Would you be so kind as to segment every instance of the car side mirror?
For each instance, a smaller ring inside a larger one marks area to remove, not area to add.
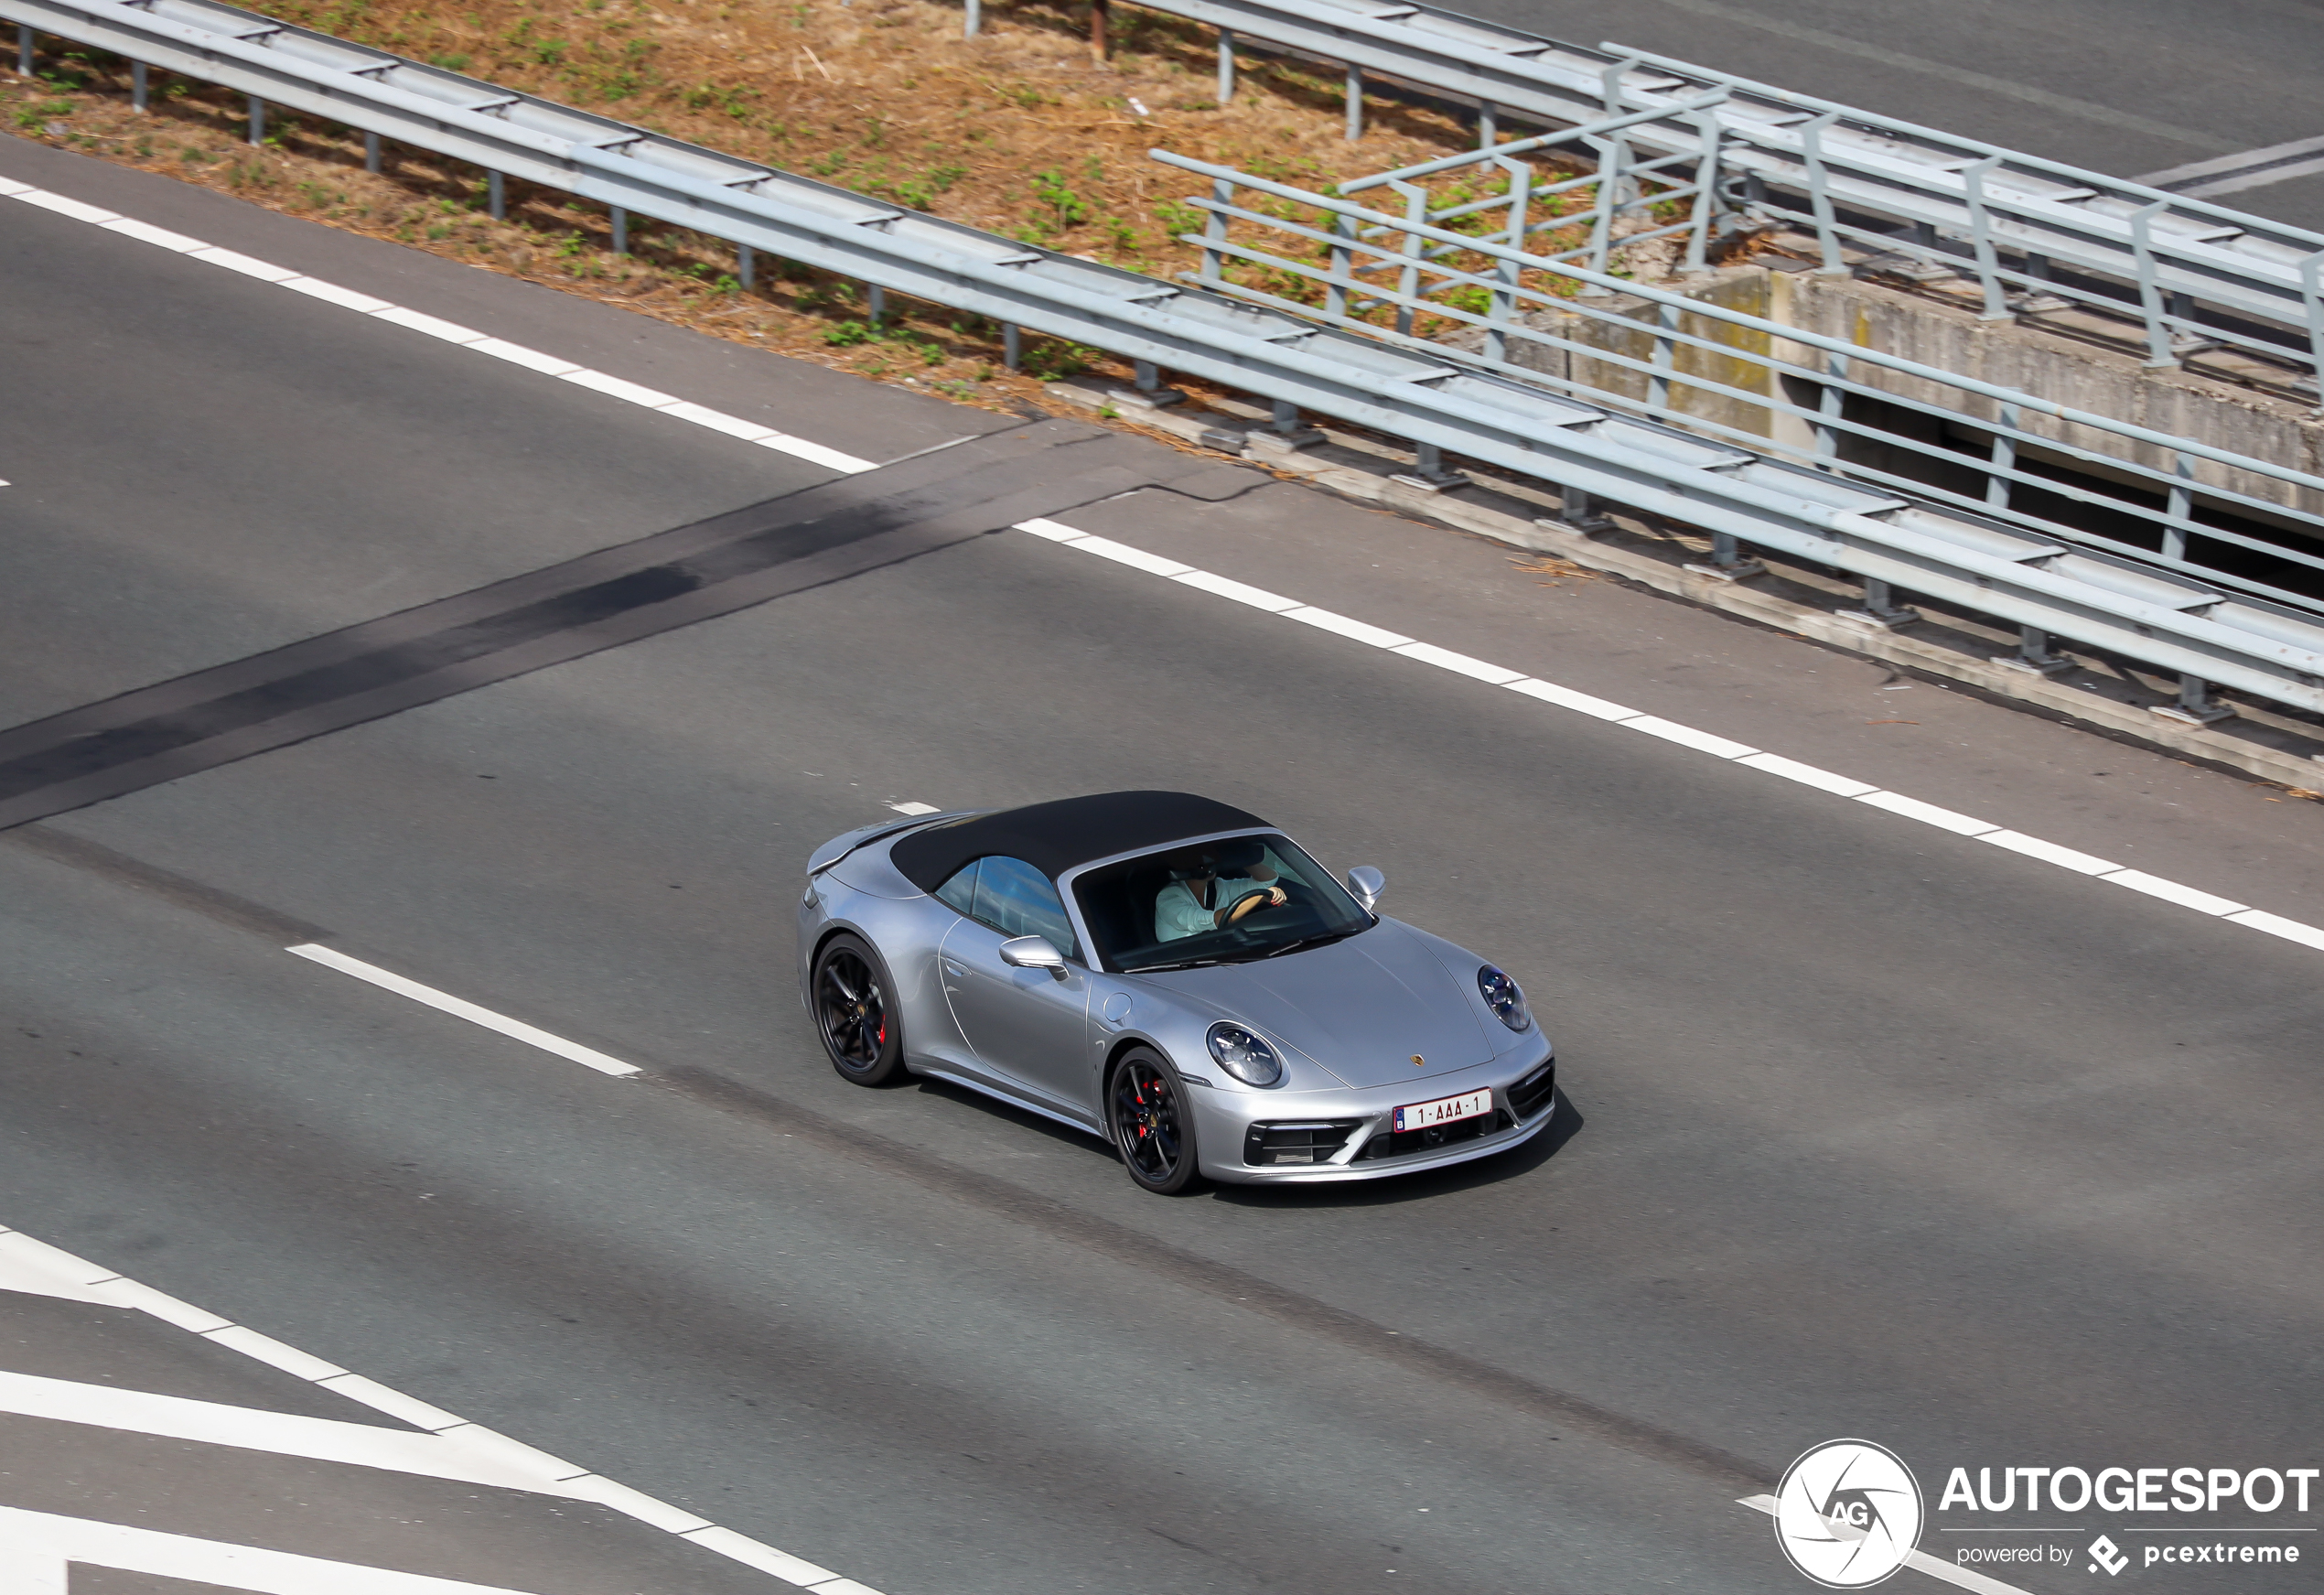
[[[1385,877],[1380,869],[1370,866],[1357,866],[1349,870],[1347,878],[1349,888],[1362,908],[1368,912],[1372,911],[1386,885]]]
[[[999,947],[999,955],[1004,963],[1014,967],[1048,969],[1057,980],[1066,978],[1065,957],[1052,943],[1038,934],[1006,940]]]

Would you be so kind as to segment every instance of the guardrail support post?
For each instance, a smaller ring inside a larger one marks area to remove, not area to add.
[[[1279,454],[1302,450],[1326,440],[1318,429],[1302,426],[1299,406],[1294,402],[1277,399],[1272,402],[1271,421],[1268,429],[1250,432],[1246,436],[1246,447],[1263,458],[1269,452]]]
[[[628,225],[628,216],[625,208],[618,207],[608,207],[612,235],[611,243],[612,252],[618,254],[629,253]]]
[[[364,135],[364,168],[369,173],[377,174],[382,170],[382,146],[381,135],[375,132],[366,132]]]
[[[266,104],[259,96],[250,94],[247,98],[248,122],[247,141],[250,145],[257,146],[262,145],[265,136]]]
[[[17,44],[17,73],[27,78],[34,77],[35,59],[35,33],[29,22],[19,21],[16,26]]]
[[[488,174],[488,211],[492,220],[505,220],[506,211],[504,175],[498,170],[490,170]]]
[[[1110,49],[1108,28],[1110,15],[1110,0],[1091,0],[1090,36],[1090,50],[1092,61],[1102,65],[1108,59]]]
[[[1003,327],[1004,364],[1006,370],[1017,371],[1021,367],[1021,328],[1016,323],[1005,323]]]
[[[1499,143],[1497,128],[1497,107],[1492,102],[1479,102],[1477,117],[1477,141],[1479,148],[1491,148]]]
[[[883,325],[886,316],[885,288],[878,285],[867,285],[867,313],[869,323],[875,329]]]
[[[2178,699],[2172,705],[2150,706],[2150,711],[2160,717],[2189,724],[2207,726],[2234,716],[2237,711],[2232,706],[2210,696],[2210,683],[2196,674],[2181,674]]]
[[[1538,519],[1537,523],[1587,537],[1612,530],[1615,524],[1601,510],[1596,496],[1582,489],[1560,484],[1560,515],[1555,519]]]
[[[1363,129],[1363,79],[1361,66],[1351,62],[1347,66],[1345,84],[1345,137],[1347,142],[1355,143],[1361,139]]]
[[[133,111],[141,114],[147,113],[148,86],[147,67],[144,61],[132,62],[132,92]]]
[[[1994,655],[1990,662],[2004,668],[2045,676],[2054,676],[2064,674],[2075,668],[2073,660],[2050,652],[2050,634],[2042,628],[2021,624],[2019,652],[2015,655]]]
[[[978,36],[981,27],[981,0],[965,0],[963,38],[973,38]]]
[[[745,243],[737,246],[737,281],[740,289],[747,291],[755,289],[755,251],[752,245]]]
[[[1684,563],[1683,569],[1726,582],[1738,582],[1763,573],[1765,566],[1759,559],[1743,557],[1738,539],[1730,532],[1714,531],[1709,563]]]
[[[2166,559],[2184,561],[2187,555],[2188,528],[2191,522],[2192,498],[2191,489],[2194,477],[2194,460],[2188,453],[2180,451],[2175,454],[2174,480],[2168,490],[2167,501],[2167,523],[2163,530],[2161,553]]]
[[[1922,620],[1919,611],[1894,604],[1892,585],[1883,579],[1866,577],[1864,581],[1864,601],[1859,609],[1837,611],[1837,618],[1861,624],[1893,630]]]
[[[1223,109],[1233,99],[1236,83],[1236,64],[1233,51],[1234,36],[1231,29],[1221,28],[1218,35],[1217,52],[1217,84],[1216,98],[1218,105]]]

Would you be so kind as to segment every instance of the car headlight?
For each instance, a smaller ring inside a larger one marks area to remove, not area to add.
[[[1508,1029],[1522,1033],[1531,1026],[1530,1012],[1524,994],[1515,981],[1497,968],[1488,965],[1480,968],[1477,976],[1479,988],[1485,1002]]]
[[[1282,1064],[1267,1042],[1243,1027],[1222,1022],[1212,1026],[1205,1038],[1212,1057],[1235,1078],[1255,1086],[1273,1086],[1284,1077]]]

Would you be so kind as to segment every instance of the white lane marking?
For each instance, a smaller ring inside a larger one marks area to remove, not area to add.
[[[1760,752],[1739,759],[1738,763],[1843,797],[1856,797],[1879,790],[1871,783],[1769,753]]]
[[[267,1595],[522,1595],[507,1589],[83,1519],[0,1506],[0,1588],[45,1591],[41,1579],[54,1576],[56,1595],[65,1592],[64,1568],[74,1563]]]
[[[202,242],[137,221],[127,219],[118,219],[101,224],[107,230],[178,253],[189,253],[206,247]]]
[[[378,967],[317,943],[304,943],[288,947],[285,951],[611,1076],[627,1076],[640,1073],[639,1067]]]
[[[560,376],[581,369],[576,363],[496,338],[489,338],[468,347],[474,351],[487,354],[546,375]]]
[[[1994,824],[1888,791],[1881,790],[1862,794],[1855,800],[1964,836],[1974,836],[2002,829]]]
[[[366,315],[375,315],[394,307],[390,302],[310,276],[296,276],[284,281],[281,286],[311,297]]]
[[[2080,875],[2107,881],[2308,947],[2324,951],[2324,929],[2278,916],[1915,798],[1638,710],[1312,606],[1047,519],[1018,523],[1018,531],[1170,578],[1179,585],[1213,594],[1593,717],[1634,729],[1729,762],[1859,803]]]
[[[1916,1549],[1908,1554],[1905,1565],[1927,1575],[1984,1595],[2029,1595],[2027,1591],[1974,1570],[1947,1563]],[[1772,1516],[1776,1514],[1778,1503],[1773,1496],[1760,1495],[1739,1499],[1738,1503]]]
[[[2232,922],[2292,941],[2311,948],[2324,951],[2324,930],[2255,910],[2247,910],[2227,916]]]
[[[1619,722],[1627,728],[1651,735],[1726,760],[1737,760],[1760,751],[1755,748],[1656,717],[1642,715]]]
[[[1175,577],[1190,571],[1193,567],[1112,540],[1092,535],[1085,535],[1071,545],[1157,576]]]
[[[1410,641],[1393,648],[1389,652],[1494,685],[1506,685],[1524,678],[1523,674],[1423,641]]]
[[[1415,641],[1402,634],[1312,606],[1303,606],[1281,612],[1287,618],[1378,648],[1393,651]]]
[[[376,319],[457,344],[471,344],[483,341],[486,335],[480,331],[403,307],[392,306],[371,313]]]
[[[12,197],[75,220],[99,224],[123,220],[117,213],[66,197],[38,189],[27,188],[17,190]]]
[[[310,297],[415,331],[669,415],[674,418],[749,441],[831,470],[853,475],[877,468],[876,462],[694,404],[623,379],[516,345],[417,311],[160,228],[2,176],[0,194],[185,256],[293,289]]]
[[[1183,572],[1172,578],[1184,584],[1242,603],[1271,612],[1278,613],[1301,607],[1298,601],[1200,570]]]
[[[2103,876],[2120,872],[2124,867],[2116,863],[2009,830],[1984,833],[1976,839],[2082,874]]]
[[[647,408],[666,410],[680,404],[676,397],[627,380],[590,370],[584,369],[565,373],[561,380]]]
[[[889,802],[885,805],[900,814],[912,816],[939,813],[938,806],[917,801]]]
[[[2247,909],[2247,905],[2133,869],[2123,869],[2104,878],[2114,883],[2204,913],[2220,916],[2238,913]]]
[[[293,280],[301,275],[235,252],[214,246],[207,246],[189,253],[189,257],[270,283],[280,284]]]
[[[167,1303],[166,1320],[182,1325],[194,1318],[223,1326],[204,1337],[431,1432],[406,1439],[443,1439],[445,1452],[458,1452],[479,1467],[527,1470],[548,1483],[519,1483],[517,1488],[597,1503],[739,1562],[823,1595],[879,1595],[864,1585],[554,1457],[253,1331],[231,1334],[239,1327],[46,1243],[0,1226],[0,1288],[93,1301],[113,1299],[77,1293],[127,1286],[119,1303],[151,1312]],[[350,1595],[360,1590],[483,1590],[443,1580],[414,1584],[311,1583],[277,1585],[189,1573],[178,1576],[253,1590],[284,1590],[285,1595]],[[139,1400],[173,1403],[173,1411],[214,1405],[91,1387]],[[0,1509],[0,1557],[11,1537],[6,1508]],[[71,1558],[126,1568],[144,1566],[75,1554]],[[363,1435],[397,1433],[345,1425]],[[16,1538],[40,1538],[28,1529]]]
[[[194,1442],[510,1489],[565,1495],[564,1481],[582,1476],[586,1470],[538,1455],[517,1455],[470,1440],[460,1428],[445,1434],[414,1432],[0,1371],[0,1412]]]

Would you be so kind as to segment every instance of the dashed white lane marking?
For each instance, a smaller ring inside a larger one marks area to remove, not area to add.
[[[912,816],[939,813],[937,806],[917,801],[889,802],[885,805],[900,814]]]
[[[637,1066],[356,959],[320,944],[302,943],[287,947],[288,952],[608,1075],[628,1076],[641,1072]]]
[[[2027,1591],[1974,1570],[1948,1563],[1916,1549],[1907,1555],[1905,1565],[1918,1571],[1983,1595],[2030,1595]],[[1773,1516],[1779,1504],[1774,1497],[1768,1494],[1738,1499],[1738,1503]]]
[[[1569,710],[1985,844],[2080,875],[2099,879],[2323,952],[2324,930],[2260,910],[1839,773],[1789,759],[1711,733],[1326,610],[1048,519],[1021,523],[1017,529],[1189,587]]]
[[[0,195],[199,261],[289,289],[327,303],[587,388],[597,393],[804,460],[849,475],[875,469],[874,462],[671,395],[629,381],[514,344],[428,315],[10,178],[0,177]]]
[[[0,1288],[137,1309],[429,1432],[421,1435],[18,1374],[0,1374],[0,1410],[513,1488],[600,1504],[819,1595],[879,1595],[857,1582],[297,1350],[24,1234],[0,1226]],[[337,1595],[367,1590],[391,1595],[485,1589],[436,1579],[413,1582],[333,1582],[321,1572],[272,1583],[108,1559],[70,1548],[83,1542],[26,1527],[30,1542],[65,1547],[66,1558],[285,1595]],[[11,1520],[42,1516],[0,1507],[0,1547],[10,1538]],[[279,1554],[217,1545],[215,1550],[273,1558]],[[343,1565],[294,1557],[321,1570]],[[380,1572],[382,1579],[410,1579],[414,1576]]]
[[[1245,605],[1768,773],[2136,891],[2323,952],[2324,930],[2036,838],[1835,772],[1807,765],[1290,598],[1042,517],[1019,523],[1017,529]],[[729,436],[849,474],[875,469],[875,463],[471,329],[119,215],[110,210],[0,176],[0,194],[331,303]],[[339,968],[613,1074],[636,1072],[633,1067],[387,974],[345,959]]]

